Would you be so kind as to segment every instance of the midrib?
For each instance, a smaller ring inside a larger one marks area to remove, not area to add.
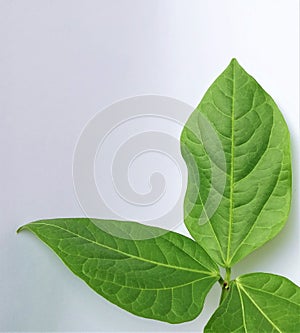
[[[175,266],[158,262],[141,257],[136,256],[106,245],[102,244],[80,235],[57,225],[45,223],[41,223],[35,222],[36,225],[45,225],[50,227],[54,227],[65,231],[77,237],[94,244],[101,247],[126,256],[130,258],[142,261],[156,265],[160,266],[174,269],[179,270],[192,272],[202,274],[209,276],[216,277],[217,275],[213,272],[206,271],[194,269],[186,267]]]
[[[233,61],[232,68],[232,89],[231,120],[231,126],[232,130],[231,135],[231,158],[230,179],[230,197],[229,195],[230,201],[229,215],[228,236],[227,253],[226,257],[226,261],[225,265],[230,268],[230,248],[232,231],[233,217],[233,204],[234,182],[234,116],[235,118],[234,110],[235,104],[234,106],[235,92],[235,64]]]

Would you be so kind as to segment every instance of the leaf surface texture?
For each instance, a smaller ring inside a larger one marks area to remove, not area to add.
[[[137,315],[174,323],[184,322],[194,319],[202,309],[205,297],[213,285],[219,278],[218,268],[203,249],[196,242],[182,235],[157,228],[145,226],[137,223],[105,220],[92,220],[85,218],[65,219],[42,220],[25,225],[20,230],[26,229],[31,231],[51,248],[76,275],[82,279],[99,294],[115,304]],[[108,232],[114,230],[114,235]],[[115,236],[117,231],[120,237]]]
[[[185,223],[191,234],[206,250],[215,261],[225,267],[230,267],[272,238],[281,230],[288,217],[291,197],[291,167],[289,134],[288,129],[280,111],[273,100],[251,76],[233,59],[231,63],[209,88],[202,100],[187,122],[181,136],[181,149],[188,168],[189,177],[184,206],[185,212]]]
[[[231,288],[228,295],[213,315],[207,324],[204,333],[269,333],[296,333],[300,332],[300,288],[289,280],[283,277],[276,275],[264,273],[252,273],[240,277],[231,284]]]

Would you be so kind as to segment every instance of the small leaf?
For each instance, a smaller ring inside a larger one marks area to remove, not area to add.
[[[231,283],[230,290],[228,295],[213,315],[207,324],[204,331],[206,333],[230,333],[234,332],[241,333],[250,333],[254,332],[265,333],[277,332],[282,333],[296,333],[300,332],[300,288],[289,280],[283,277],[271,274],[263,273],[252,273],[240,277]]]
[[[253,78],[233,59],[231,63],[209,88],[202,100],[187,122],[181,137],[182,154],[187,164],[189,175],[184,207],[185,211],[185,222],[193,238],[201,244],[215,261],[225,267],[230,267],[272,238],[281,230],[287,219],[290,207],[291,193],[291,167],[289,133],[285,122],[278,108],[273,100]]]
[[[103,220],[92,220],[85,218],[43,220],[27,224],[18,230],[26,229],[31,231],[56,252],[73,273],[82,279],[95,291],[113,303],[128,311],[140,316],[175,323],[185,322],[193,319],[201,312],[205,298],[212,286],[219,278],[218,268],[203,249],[196,242],[182,235],[157,228],[145,226],[137,223]],[[114,229],[114,236],[108,231]],[[120,237],[115,236],[117,231]]]

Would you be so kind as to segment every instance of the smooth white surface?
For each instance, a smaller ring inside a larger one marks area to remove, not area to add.
[[[207,300],[204,312],[193,322],[175,326],[136,317],[121,310],[98,296],[68,271],[51,251],[28,233],[16,236],[15,231],[20,224],[41,218],[85,215],[76,200],[72,180],[72,158],[77,139],[88,120],[107,105],[126,97],[144,94],[156,94],[170,96],[195,106],[211,82],[226,66],[232,57],[236,57],[244,68],[254,76],[279,104],[291,131],[294,173],[294,194],[291,215],[285,229],[279,236],[244,260],[234,270],[234,275],[254,271],[274,272],[286,276],[300,285],[299,195],[299,5],[297,0],[254,0],[250,1],[230,0],[173,1],[161,0],[92,0],[86,1],[68,0],[20,1],[0,0],[0,100],[1,120],[0,125],[1,167],[0,302],[0,328],[3,332],[18,331],[180,332],[201,332],[218,301],[219,287],[215,287]]]

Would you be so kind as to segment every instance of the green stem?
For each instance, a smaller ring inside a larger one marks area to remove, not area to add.
[[[222,288],[221,297],[220,296],[219,306],[221,304],[227,295],[227,290],[224,288]]]
[[[231,274],[231,268],[230,267],[226,267],[226,273],[225,280],[229,285]]]
[[[222,287],[222,291],[220,301],[219,305],[220,304],[221,304],[228,294],[229,290],[230,280],[231,273],[231,269],[230,267],[226,267],[226,272],[225,279],[220,278],[219,283],[220,283]]]
[[[218,281],[221,286],[222,287],[223,287],[224,281],[222,277],[220,277],[220,279]]]

